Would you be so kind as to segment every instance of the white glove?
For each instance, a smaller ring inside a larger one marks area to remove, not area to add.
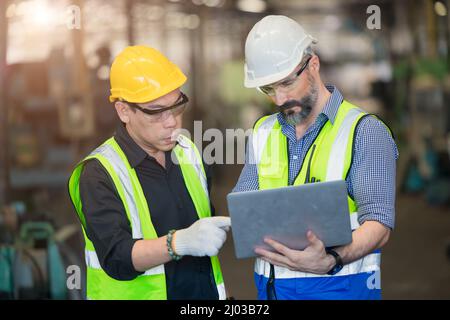
[[[203,218],[197,221],[187,228],[176,231],[174,235],[173,248],[177,255],[204,256],[216,256],[226,239],[226,231],[228,231],[231,224],[230,217],[220,217],[213,217]]]

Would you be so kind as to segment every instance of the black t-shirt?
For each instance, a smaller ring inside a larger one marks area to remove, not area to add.
[[[101,265],[107,274],[116,280],[131,280],[143,273],[135,270],[132,263],[131,253],[133,245],[139,239],[132,239],[132,231],[122,202],[108,173],[97,160],[90,160],[85,165],[80,180],[80,194],[86,219],[87,235],[93,243]],[[130,164],[135,169],[148,204],[152,222],[159,237],[166,235],[169,230],[187,228],[198,219],[194,205],[185,184],[179,165],[173,163],[171,159],[171,152],[166,152],[166,168],[162,167],[156,160],[139,147],[129,135],[122,123],[116,130],[115,139],[124,152]],[[170,261],[164,265],[165,269],[168,299],[218,299],[218,293],[215,285],[210,258],[186,256],[178,261]],[[210,168],[205,165],[205,169],[208,181],[208,189],[211,184]],[[214,209],[211,203],[212,214],[214,214]]]

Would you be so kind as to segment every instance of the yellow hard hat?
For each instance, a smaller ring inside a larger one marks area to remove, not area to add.
[[[109,98],[111,103],[119,99],[135,103],[145,103],[154,100],[167,94],[183,85],[187,79],[180,69],[157,50],[146,46],[129,46],[122,51],[114,60],[111,67],[110,76],[111,94]]]

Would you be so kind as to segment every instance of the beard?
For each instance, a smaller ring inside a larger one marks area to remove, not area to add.
[[[310,85],[310,89],[308,93],[304,97],[299,100],[289,100],[279,107],[287,123],[291,125],[295,126],[305,121],[309,117],[317,102],[318,98],[318,90],[317,86],[314,82],[312,77],[308,76],[308,81]],[[296,106],[302,107],[300,112],[294,112],[291,108]]]

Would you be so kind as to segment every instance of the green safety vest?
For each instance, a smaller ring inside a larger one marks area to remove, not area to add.
[[[348,102],[344,100],[338,110],[334,123],[328,120],[325,124],[307,152],[300,171],[292,185],[299,185],[311,182],[313,177],[317,181],[345,180],[351,164],[355,129],[359,120],[367,114]],[[282,133],[281,125],[277,120],[277,114],[264,117],[257,121],[254,128],[253,141],[254,154],[256,158],[259,186],[260,190],[288,186],[288,156],[287,137]],[[355,213],[357,209],[356,202],[348,195],[348,201],[350,214]]]
[[[133,280],[121,281],[111,278],[101,267],[94,247],[86,232],[86,221],[79,190],[79,181],[85,162],[91,159],[97,159],[107,171],[113,182],[125,209],[132,231],[133,239],[157,239],[158,236],[152,223],[148,205],[140,183],[137,177],[135,169],[131,167],[123,151],[114,138],[110,138],[77,165],[69,180],[69,193],[81,223],[85,241],[85,255],[87,267],[87,299],[102,299],[163,300],[167,299],[166,279],[164,265],[155,266]],[[173,151],[180,166],[184,180],[197,212],[199,219],[211,216],[211,211],[206,178],[201,156],[194,143],[184,136],[180,135],[176,146]],[[212,256],[211,261],[215,281],[220,299],[225,299],[225,289],[219,261],[217,256]]]
[[[356,127],[362,118],[369,115],[345,100],[341,104],[333,123],[329,119],[324,125],[309,149],[305,157],[298,175],[294,181],[293,185],[300,185],[311,182],[345,180],[352,162],[353,152],[353,145]],[[259,189],[268,189],[289,186],[288,174],[289,164],[287,138],[282,132],[281,125],[278,121],[276,113],[258,120],[254,127],[252,138],[254,161],[257,166]],[[348,275],[379,270],[380,266],[380,253],[373,253],[345,266],[336,276]],[[299,272],[275,266],[277,275],[285,279],[317,276],[309,273]],[[356,229],[360,226],[358,222],[357,205],[354,200],[348,195],[348,204],[352,230]],[[269,277],[270,264],[259,258],[255,262],[255,273]]]

